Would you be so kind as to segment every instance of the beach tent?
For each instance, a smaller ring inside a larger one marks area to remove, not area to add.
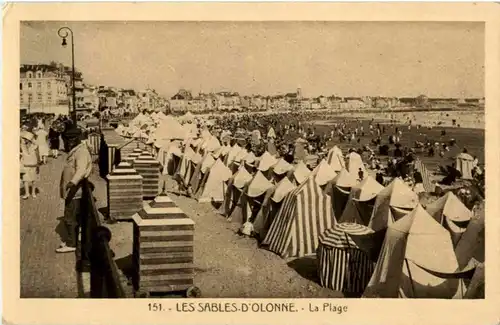
[[[463,280],[457,274],[460,270],[449,232],[445,229],[418,204],[412,211],[388,226],[384,242],[375,269],[364,293],[364,297],[381,298],[462,298],[466,289]]]
[[[297,162],[304,161],[304,158],[305,160],[307,154],[306,151],[306,146],[308,143],[307,141],[301,138],[298,138],[295,142],[294,157],[294,161]]]
[[[274,139],[276,138],[276,134],[274,129],[272,128],[274,127],[270,127],[267,134],[267,138],[271,138]]]
[[[455,160],[456,160],[455,168],[462,174],[462,179],[473,179],[472,175],[473,165],[474,158],[470,155],[467,153],[461,153],[456,156]]]
[[[238,169],[240,166],[244,166],[245,165],[240,163],[244,160],[243,159],[250,153],[246,150],[247,149],[241,148],[235,156],[233,160],[228,166],[233,173],[235,173]]]
[[[252,176],[243,165],[232,176],[228,181],[227,187],[225,191],[224,200],[223,204],[220,208],[220,213],[228,218],[231,216],[232,212],[236,207],[239,201],[239,199],[244,188],[252,179]]]
[[[292,257],[299,258],[305,256],[315,256],[319,241],[319,235],[333,226],[334,220],[332,216],[331,203],[331,198],[323,192],[316,182],[314,177],[310,177],[303,183],[286,196],[277,216],[273,221],[265,238],[262,244],[267,246],[269,250],[278,254],[283,258]]]
[[[259,171],[257,171],[253,178],[247,185],[243,191],[236,208],[232,211],[231,217],[232,221],[244,223],[252,223],[261,207],[267,191],[273,189],[273,184]]]
[[[265,151],[259,158],[257,169],[263,173],[266,178],[271,179],[273,175],[272,174],[272,168],[278,161],[274,156],[269,153],[269,152]]]
[[[329,151],[326,158],[329,165],[331,165],[333,169],[337,172],[346,167],[344,158],[341,149],[335,145]]]
[[[416,158],[414,163],[414,167],[416,171],[417,171],[422,175],[423,183],[424,190],[427,192],[432,193],[435,191],[435,184],[432,183],[430,179],[431,175],[426,166],[419,158]]]
[[[485,276],[484,263],[480,263],[477,267],[471,280],[467,288],[467,290],[463,298],[466,299],[485,299]]]
[[[485,219],[484,208],[482,211],[474,213],[465,231],[462,235],[455,248],[455,251],[460,268],[466,266],[473,259],[479,262],[485,262]]]
[[[230,149],[227,154],[224,163],[225,161],[226,166],[228,166],[229,167],[234,160],[235,158],[241,150],[243,150],[238,144],[234,144]]]
[[[314,175],[316,183],[320,186],[324,186],[335,178],[337,174],[331,166],[323,159],[318,165],[312,172],[311,175]]]
[[[368,255],[351,236],[355,235],[356,237],[373,234],[372,230],[360,224],[346,223],[335,224],[335,225],[320,235],[317,257],[319,264],[318,268],[320,281],[321,286],[334,290],[352,294],[361,295],[364,291],[372,275],[374,268],[374,264],[370,259]]]
[[[338,221],[342,223],[354,223],[366,226],[368,225],[372,214],[376,196],[384,187],[370,176],[366,176],[363,181],[352,187],[349,195],[348,200],[343,212]]]
[[[333,214],[337,220],[339,219],[343,212],[347,204],[351,189],[353,187],[357,184],[357,180],[356,176],[350,173],[346,169],[342,169],[333,180],[327,183],[325,187],[325,193],[331,196],[332,200],[332,204]]]
[[[191,178],[190,183],[191,189],[193,194],[197,192],[204,176],[210,169],[215,162],[215,160],[211,154],[206,154],[203,158],[200,163],[196,164],[193,174]]]
[[[275,144],[273,139],[269,139],[269,140],[266,145],[267,151],[273,156],[278,156],[278,151]]]
[[[286,176],[288,172],[292,171],[294,167],[290,163],[286,162],[283,158],[279,158],[273,168],[273,172],[275,181],[279,181],[284,177]]]
[[[450,232],[453,244],[456,245],[459,241],[462,235],[466,230],[469,223],[473,216],[473,213],[450,191],[443,196],[430,204],[426,208],[427,212],[440,224]]]
[[[279,210],[284,199],[290,192],[296,188],[296,187],[286,176],[274,187],[273,191],[268,191],[264,199],[260,210],[257,214],[253,223],[253,228],[259,239],[263,240],[267,234],[268,230]]]
[[[192,174],[191,173],[191,159],[195,154],[194,150],[188,145],[187,144],[181,158],[176,171],[174,175],[174,177],[179,184],[184,186],[185,187],[189,186],[187,181],[186,183],[186,179],[190,178]]]
[[[311,173],[311,170],[307,167],[303,161],[299,161],[294,167],[292,171],[290,176],[290,180],[297,186],[301,184],[308,178]]]
[[[347,156],[347,170],[352,174],[357,176],[360,169],[362,170],[365,176],[367,175],[366,169],[362,160],[362,158],[358,153],[354,152],[350,152]]]
[[[375,231],[386,229],[389,225],[395,222],[414,209],[419,202],[418,195],[399,178],[395,178],[390,184],[378,193],[376,198],[375,203],[368,227],[369,227]]]
[[[189,135],[179,122],[170,116],[166,116],[161,120],[160,120],[156,129],[155,134],[155,139],[167,139],[184,140],[189,138]]]
[[[195,198],[200,202],[223,202],[225,193],[226,183],[232,176],[231,171],[223,164],[222,160],[218,159],[214,162],[210,169],[204,172],[197,190],[195,193]]]

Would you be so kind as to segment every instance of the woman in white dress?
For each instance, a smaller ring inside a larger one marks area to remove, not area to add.
[[[48,132],[42,127],[41,128],[37,128],[35,131],[36,138],[35,142],[38,147],[38,149],[42,164],[46,164],[47,162],[47,158],[49,154],[48,136]]]

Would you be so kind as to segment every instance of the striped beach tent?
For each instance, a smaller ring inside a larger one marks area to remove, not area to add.
[[[325,193],[331,196],[332,200],[332,204],[333,214],[337,220],[341,216],[347,204],[351,189],[353,187],[358,183],[356,177],[345,169],[342,169],[333,180],[327,183],[325,187]]]
[[[417,158],[415,161],[414,166],[417,171],[422,175],[423,183],[424,190],[427,192],[432,193],[435,191],[435,184],[432,183],[430,179],[430,173],[425,165],[421,160]]]
[[[320,235],[317,256],[319,264],[319,276],[321,286],[326,287],[333,290],[361,295],[364,291],[372,275],[374,268],[374,264],[363,250],[351,237],[351,235],[360,236],[373,234],[372,230],[360,224],[346,223],[338,223]]]
[[[210,168],[210,169],[203,173],[203,177],[201,180],[197,190],[195,194],[195,198],[200,202],[223,202],[225,196],[226,184],[232,175],[228,167],[218,158],[214,163]]]
[[[457,198],[453,192],[449,191],[444,196],[429,204],[426,208],[427,211],[433,218],[450,232],[454,246],[456,246],[462,235],[466,230],[469,223],[473,217],[473,213]]]
[[[391,224],[395,222],[414,209],[419,203],[418,195],[399,178],[395,178],[391,183],[377,194],[373,211],[368,226],[375,231],[379,231],[387,228]]]
[[[344,158],[341,149],[335,145],[328,152],[327,157],[326,159],[329,165],[337,172],[346,167]]]
[[[269,250],[278,254],[283,258],[292,257],[296,258],[315,255],[319,241],[319,235],[333,226],[334,222],[331,206],[331,198],[323,192],[316,182],[314,176],[310,178],[286,196],[278,214],[272,223],[263,243]]]
[[[473,179],[472,175],[473,165],[474,158],[469,154],[467,153],[459,153],[455,158],[455,168],[460,172],[462,176],[460,177],[463,179]]]
[[[96,132],[91,132],[88,136],[88,142],[89,148],[91,155],[93,158],[93,160],[98,157],[99,153],[100,147],[101,134],[100,134]]]
[[[363,181],[352,187],[348,199],[348,201],[341,216],[337,220],[342,223],[354,223],[367,226],[370,220],[374,205],[376,196],[376,195],[385,188],[370,176],[366,176]]]
[[[257,234],[258,238],[262,240],[264,239],[272,222],[279,211],[284,198],[293,190],[297,187],[285,176],[278,184],[274,186],[273,190],[267,192],[262,204],[261,208],[258,212],[253,224],[254,233]]]

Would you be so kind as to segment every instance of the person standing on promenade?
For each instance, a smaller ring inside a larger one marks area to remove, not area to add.
[[[35,141],[39,149],[39,156],[40,154],[42,164],[46,164],[49,153],[48,138],[48,132],[46,131],[44,126],[43,126],[36,128],[35,133],[36,137],[36,141]]]
[[[78,236],[82,223],[82,209],[81,205],[82,191],[81,187],[82,181],[88,178],[92,171],[92,160],[87,145],[81,142],[82,133],[77,127],[73,127],[64,132],[65,137],[69,151],[62,172],[60,184],[60,192],[61,198],[65,200],[64,219],[67,229],[67,237],[65,243],[61,243],[60,247],[56,249],[57,253],[75,252],[77,246]],[[82,232],[82,242],[90,239]]]
[[[30,197],[30,186],[32,190],[31,195],[34,198],[36,198],[36,192],[37,188],[35,183],[39,178],[39,170],[40,158],[38,150],[38,147],[35,143],[35,137],[32,133],[27,131],[23,131],[21,137],[21,165],[23,169],[22,179],[25,191],[22,197],[23,199],[27,199]]]

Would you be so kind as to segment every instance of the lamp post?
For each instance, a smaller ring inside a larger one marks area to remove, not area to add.
[[[71,45],[72,57],[71,55],[72,63],[72,101],[73,106],[72,119],[75,126],[76,126],[77,121],[76,116],[77,118],[76,109],[76,105],[75,82],[75,74],[74,51],[74,38],[73,31],[68,27],[63,27],[58,30],[58,34],[62,39],[62,46],[65,47],[67,46],[66,38],[70,35],[71,35]]]

